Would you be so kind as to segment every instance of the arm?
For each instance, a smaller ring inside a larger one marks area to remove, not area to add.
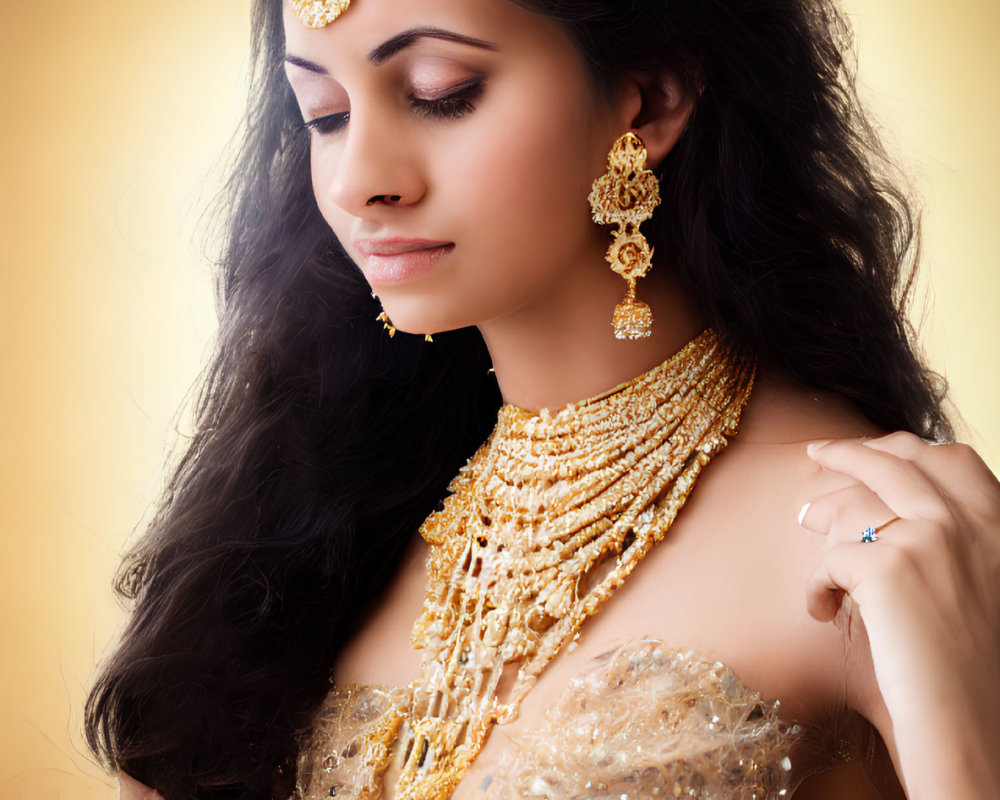
[[[810,454],[821,466],[856,478],[856,485],[815,499],[800,514],[802,527],[826,536],[808,593],[808,609],[815,618],[845,627],[858,659],[853,691],[858,709],[876,725],[891,753],[910,800],[947,797],[962,800],[1000,797],[1000,484],[971,449],[960,445],[933,446],[907,433],[870,440],[839,440],[811,445]],[[862,543],[861,532],[869,526],[883,526],[876,542]]]

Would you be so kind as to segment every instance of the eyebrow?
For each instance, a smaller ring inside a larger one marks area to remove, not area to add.
[[[430,38],[457,43],[481,49],[494,51],[498,48],[490,42],[443,29],[434,27],[420,27],[403,31],[374,48],[368,55],[368,60],[375,65],[381,65],[395,55],[424,38]],[[289,63],[314,73],[328,76],[327,70],[319,64],[292,54],[286,54],[285,60]]]

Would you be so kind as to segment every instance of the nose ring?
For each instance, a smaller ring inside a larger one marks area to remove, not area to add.
[[[365,205],[370,206],[378,202],[394,203],[401,201],[401,196],[397,195],[376,195],[369,199]]]

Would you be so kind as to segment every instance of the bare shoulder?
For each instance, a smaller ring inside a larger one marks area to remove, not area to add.
[[[666,539],[655,547],[603,611],[588,622],[595,649],[630,636],[649,635],[719,660],[732,667],[743,682],[770,698],[780,699],[789,716],[801,721],[828,720],[850,714],[851,646],[837,626],[813,620],[806,608],[806,585],[825,539],[799,527],[798,512],[810,499],[850,484],[850,478],[823,471],[806,453],[807,443],[820,439],[877,435],[881,432],[849,404],[836,397],[813,394],[765,375],[756,389],[739,435],[706,469]]]
[[[883,432],[850,403],[835,395],[811,392],[772,375],[761,375],[738,436],[705,475],[686,522],[711,530],[723,550],[732,553],[724,561],[734,593],[727,599],[734,611],[732,625],[743,626],[732,659],[748,683],[789,704],[797,717],[811,719],[835,717],[853,707],[857,684],[875,680],[855,663],[856,651],[840,626],[814,620],[806,608],[807,585],[826,539],[799,526],[799,514],[805,504],[855,483],[850,477],[821,469],[807,454],[807,444],[818,440],[880,436]]]

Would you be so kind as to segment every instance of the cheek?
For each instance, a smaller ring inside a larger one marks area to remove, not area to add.
[[[312,185],[312,190],[321,214],[336,232],[337,228],[333,222],[336,217],[337,207],[329,198],[329,192],[324,191],[324,187],[328,187],[331,182],[335,163],[332,154],[314,147],[310,153],[310,169]]]
[[[557,268],[560,259],[581,258],[581,248],[591,248],[601,235],[591,220],[587,197],[592,182],[601,172],[603,155],[595,157],[588,133],[569,124],[566,118],[552,110],[521,107],[515,120],[484,132],[477,155],[471,157],[468,168],[455,170],[456,174],[466,174],[465,190],[460,192],[477,211],[469,217],[477,225],[476,238],[486,252],[506,252],[515,258],[511,269],[532,274]]]
[[[310,157],[310,168],[313,194],[321,215],[353,260],[357,261],[356,255],[351,249],[353,218],[331,199],[331,193],[323,188],[329,187],[333,178],[336,161],[334,151],[314,150]]]
[[[586,149],[587,133],[567,123],[576,104],[568,103],[563,114],[557,99],[553,98],[548,106],[540,97],[531,105],[517,105],[508,126],[495,137],[494,146],[496,158],[491,160],[491,176],[507,203],[526,209],[524,214],[533,214],[540,209],[548,210],[549,215],[575,207],[586,209],[586,191],[580,192],[581,186],[589,186]]]

